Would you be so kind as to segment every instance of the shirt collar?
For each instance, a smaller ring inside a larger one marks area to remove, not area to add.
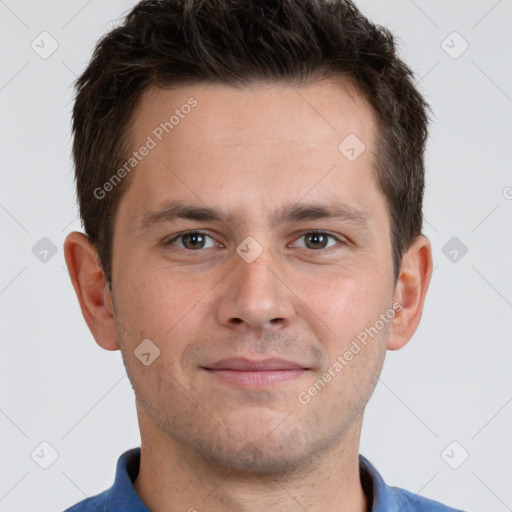
[[[117,464],[115,481],[113,485],[106,493],[106,500],[109,504],[111,512],[150,512],[136,492],[132,482],[137,478],[139,470],[141,448],[137,447],[124,452],[119,458]],[[398,493],[394,493],[395,489],[386,485],[383,479],[374,466],[363,456],[359,454],[359,462],[363,487],[368,499],[372,504],[370,508],[371,512],[383,512],[391,510],[395,510],[394,506],[400,505],[402,512],[407,512],[409,508]]]
[[[107,500],[110,506],[109,512],[150,512],[136,492],[133,483],[139,473],[140,457],[141,450],[139,446],[123,453],[119,458],[117,463],[115,480],[113,485],[108,492],[110,495]]]

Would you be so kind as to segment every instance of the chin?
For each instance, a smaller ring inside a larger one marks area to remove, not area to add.
[[[213,464],[232,470],[254,474],[269,475],[277,475],[297,471],[303,466],[311,465],[311,454],[308,449],[307,436],[302,427],[291,425],[282,420],[287,416],[280,415],[276,420],[276,414],[267,415],[259,413],[259,417],[247,415],[245,419],[253,421],[248,423],[226,423],[225,435],[216,439],[203,439],[196,448],[200,455]]]
[[[295,472],[311,463],[309,456],[303,456],[294,443],[289,443],[285,446],[276,447],[274,443],[267,441],[265,445],[263,442],[248,441],[241,448],[230,446],[217,446],[214,451],[205,455],[209,462],[227,469],[245,473],[273,476]]]

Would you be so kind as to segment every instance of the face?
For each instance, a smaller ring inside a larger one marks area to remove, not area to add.
[[[116,213],[113,249],[113,298],[118,336],[123,359],[136,394],[139,414],[147,428],[213,463],[232,468],[268,472],[297,469],[332,448],[359,428],[362,414],[380,372],[390,333],[394,287],[390,230],[386,200],[377,187],[372,168],[375,162],[375,120],[369,105],[347,83],[333,79],[308,86],[262,85],[240,89],[204,84],[168,90],[150,89],[143,94],[129,131],[134,150],[146,146]],[[177,109],[171,128],[164,124]],[[146,364],[135,356],[142,351]]]

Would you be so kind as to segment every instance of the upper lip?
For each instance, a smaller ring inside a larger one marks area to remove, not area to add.
[[[214,370],[227,370],[250,371],[260,371],[283,370],[306,369],[304,366],[294,362],[278,358],[273,358],[262,360],[252,360],[244,358],[228,358],[217,361],[213,364],[204,367],[204,368]]]

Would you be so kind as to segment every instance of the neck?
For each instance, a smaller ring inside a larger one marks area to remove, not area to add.
[[[142,419],[139,414],[141,433],[141,457],[139,473],[134,485],[136,492],[149,509],[154,512],[176,512],[180,511],[199,512],[206,510],[210,512],[232,511],[249,512],[267,510],[282,512],[305,510],[312,512],[331,510],[342,512],[367,512],[367,502],[360,480],[358,452],[362,418],[345,433],[342,439],[308,464],[307,468],[297,470],[292,473],[264,475],[213,465],[197,453],[179,444],[155,427],[148,417]]]

